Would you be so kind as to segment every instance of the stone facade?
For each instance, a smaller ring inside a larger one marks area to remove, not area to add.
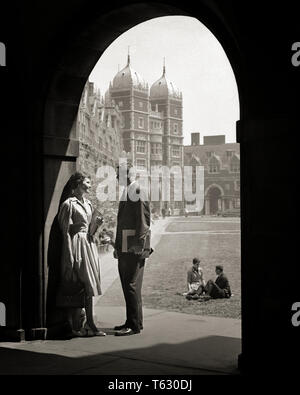
[[[135,166],[140,170],[145,169],[150,175],[150,171],[153,167],[160,168],[165,165],[169,168],[175,165],[183,167],[183,142],[182,129],[183,125],[182,106],[182,93],[166,77],[165,65],[161,78],[154,83],[150,88],[144,80],[131,66],[130,56],[128,55],[127,66],[117,73],[110,85],[106,96],[112,102],[116,104],[119,108],[124,120],[123,135],[123,146],[125,151],[131,158]],[[170,201],[152,201],[152,207],[159,211],[163,208],[173,210],[174,213],[179,212],[183,207],[183,201],[174,201],[173,194],[174,185],[171,180],[170,185]]]
[[[91,176],[92,184],[91,192],[89,197],[95,206],[104,206],[97,201],[96,196],[97,181],[96,176],[97,170],[100,166],[107,165],[116,167],[122,150],[122,129],[123,123],[122,116],[117,106],[101,96],[100,91],[95,87],[94,83],[87,81],[83,91],[76,121],[77,135],[79,139],[79,156],[77,162],[77,170],[85,172]]]
[[[205,136],[203,145],[194,143],[200,141],[200,135],[198,139],[194,132],[193,136],[192,145],[188,146],[184,146],[184,164],[188,166],[193,166],[193,171],[196,166],[204,166],[204,206],[200,214],[211,215],[223,213],[229,210],[238,214],[240,209],[240,147],[238,143],[225,143],[225,135],[213,136]],[[193,172],[193,185],[195,182],[195,170]]]

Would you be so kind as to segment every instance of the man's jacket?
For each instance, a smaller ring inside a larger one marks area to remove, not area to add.
[[[231,295],[231,291],[228,278],[227,278],[225,274],[221,273],[217,278],[215,282],[219,287],[220,288],[225,291],[224,292],[226,297],[230,297]]]
[[[142,258],[148,258],[152,251],[150,244],[151,233],[150,230],[150,207],[148,199],[140,188],[136,181],[128,186],[126,190],[126,199],[125,196],[125,190],[120,201],[117,220],[117,228],[115,244],[115,248],[118,254],[123,253],[136,253],[133,251],[139,251],[138,255]]]

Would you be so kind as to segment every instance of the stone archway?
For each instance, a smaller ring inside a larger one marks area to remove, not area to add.
[[[198,16],[191,14],[183,9],[159,3],[155,4],[142,3],[125,6],[94,18],[84,29],[75,36],[70,44],[62,54],[57,67],[49,84],[49,89],[44,112],[43,146],[44,166],[42,175],[44,188],[44,218],[45,222],[43,244],[41,254],[40,269],[43,274],[44,282],[42,287],[43,299],[40,309],[43,313],[40,322],[40,327],[46,327],[46,316],[45,307],[48,270],[47,266],[49,257],[48,245],[54,219],[57,212],[60,195],[63,186],[69,177],[76,170],[76,160],[79,154],[79,143],[73,123],[76,117],[82,91],[90,73],[104,51],[114,39],[130,28],[142,22],[156,17],[174,15]],[[227,29],[219,18],[214,13],[206,12],[204,6],[203,17],[197,18],[207,26],[223,46],[234,71],[238,68],[238,50]],[[236,77],[239,93],[239,82]]]
[[[221,186],[220,186],[216,184],[211,184],[210,186],[206,188],[205,193],[205,215],[215,215],[219,212],[223,211],[224,205],[223,200],[224,192]]]
[[[46,221],[57,204],[55,193],[70,173],[76,159],[76,137],[70,133],[84,84],[94,65],[106,47],[120,34],[134,25],[151,18],[176,14],[194,16],[207,26],[223,46],[235,73],[240,95],[240,121],[237,126],[237,137],[241,147],[241,231],[243,310],[243,364],[251,372],[285,370],[280,361],[285,361],[285,368],[292,368],[291,361],[296,358],[297,330],[288,325],[291,302],[297,300],[299,264],[294,260],[297,244],[297,233],[287,232],[296,220],[278,207],[297,207],[297,194],[278,194],[278,188],[285,190],[288,180],[297,180],[297,132],[299,124],[296,99],[299,88],[299,72],[290,61],[290,46],[294,42],[297,13],[292,8],[273,3],[271,9],[268,3],[234,1],[227,3],[216,0],[178,3],[177,10],[172,1],[140,3],[130,1],[111,3],[96,2],[90,10],[85,0],[79,0],[71,6],[58,2],[45,0],[42,8],[29,3],[24,7],[16,2],[11,13],[12,30],[17,38],[9,41],[10,53],[9,72],[14,78],[6,78],[7,92],[18,92],[18,118],[11,100],[4,100],[5,109],[11,116],[5,135],[6,164],[12,162],[12,152],[18,160],[13,161],[9,194],[5,211],[14,214],[22,201],[22,215],[11,215],[6,223],[5,242],[11,248],[7,250],[10,259],[3,260],[0,269],[1,275],[0,300],[6,304],[6,321],[5,338],[21,339],[19,328],[25,328],[27,336],[34,327],[33,335],[42,337],[41,327],[45,326],[45,261],[43,255],[46,238],[42,238]],[[291,275],[280,293],[274,293],[274,281],[264,281],[269,276],[279,279],[282,273],[282,262],[287,262]],[[281,152],[288,153],[276,172],[272,164]],[[21,244],[16,248],[14,233],[21,226],[22,231]],[[281,358],[274,358],[274,345],[281,338],[277,354],[283,351]],[[284,29],[277,29],[283,17],[291,21]],[[24,66],[20,68],[20,58]]]
[[[195,9],[192,4],[182,4],[175,6],[167,3],[153,2],[143,2],[139,3],[123,2],[122,6],[112,9],[112,5],[95,5],[89,18],[81,18],[87,6],[83,1],[69,10],[49,3],[49,12],[44,14],[39,10],[29,17],[35,30],[34,36],[40,39],[27,41],[35,57],[26,52],[24,55],[31,67],[22,68],[24,86],[29,93],[24,99],[25,105],[22,128],[27,132],[23,150],[29,149],[23,157],[28,161],[26,170],[30,176],[27,181],[29,199],[26,203],[26,224],[29,228],[25,240],[28,265],[21,267],[20,263],[14,269],[17,273],[11,275],[12,280],[4,287],[2,293],[7,309],[7,317],[8,337],[20,337],[18,329],[25,328],[26,338],[45,338],[47,333],[46,298],[48,277],[48,245],[52,224],[57,212],[61,190],[69,177],[74,172],[79,151],[78,137],[73,125],[84,86],[89,75],[104,51],[114,39],[133,26],[153,18],[172,15],[183,15],[198,18],[214,35],[224,48],[235,74],[240,97],[243,74],[238,72],[242,65],[240,48],[232,31],[233,27],[224,17],[219,5],[212,1],[208,3],[201,0]],[[45,19],[45,24],[34,25],[39,14]],[[22,34],[24,26],[20,23],[17,30]],[[4,270],[12,271],[12,267],[3,265]],[[20,256],[17,262],[24,262],[24,256]]]
[[[210,214],[214,215],[218,213],[217,212],[221,210],[221,194],[220,189],[216,187],[212,187],[211,189],[210,187],[209,194],[210,210]]]

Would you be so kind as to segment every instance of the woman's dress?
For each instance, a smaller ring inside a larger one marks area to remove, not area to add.
[[[79,292],[83,287],[85,296],[94,296],[101,295],[100,268],[100,262],[97,247],[89,233],[89,227],[92,217],[93,209],[89,200],[85,199],[83,203],[75,197],[71,197],[62,203],[59,211],[58,218],[59,223],[63,236],[63,243],[61,263],[61,288],[62,294],[72,296]],[[70,305],[73,303],[70,296]],[[67,304],[66,299],[62,304]]]

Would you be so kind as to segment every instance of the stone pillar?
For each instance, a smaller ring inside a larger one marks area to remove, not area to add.
[[[222,200],[220,197],[218,200],[218,210],[221,211],[222,211]]]
[[[210,203],[209,199],[205,199],[205,215],[209,215],[210,213]]]
[[[225,210],[225,200],[226,199],[222,198],[222,203],[221,201],[222,205],[222,212],[226,211]]]
[[[241,149],[241,257],[242,277],[245,281],[242,290],[244,295],[242,327],[243,333],[242,369],[257,370],[257,363],[273,372],[282,363],[288,364],[291,369],[292,354],[296,355],[297,351],[294,347],[298,340],[299,331],[287,324],[289,318],[288,313],[299,289],[299,264],[293,257],[297,252],[298,245],[296,233],[288,231],[297,214],[296,210],[298,197],[296,193],[284,193],[287,189],[287,177],[291,180],[297,180],[298,167],[294,165],[299,147],[296,136],[299,128],[299,120],[291,114],[290,118],[258,119],[239,121],[238,126],[238,139]],[[285,276],[289,280],[283,282],[281,292],[274,292],[274,280],[282,276],[282,265],[285,261]],[[284,155],[284,159],[280,163],[280,171],[274,171],[273,161],[280,155]],[[274,346],[280,337],[283,341],[278,346],[277,354],[280,358],[274,358]],[[294,208],[292,217],[282,207]],[[269,273],[269,281],[265,281],[265,276],[260,273]],[[256,355],[260,355],[259,362]]]

